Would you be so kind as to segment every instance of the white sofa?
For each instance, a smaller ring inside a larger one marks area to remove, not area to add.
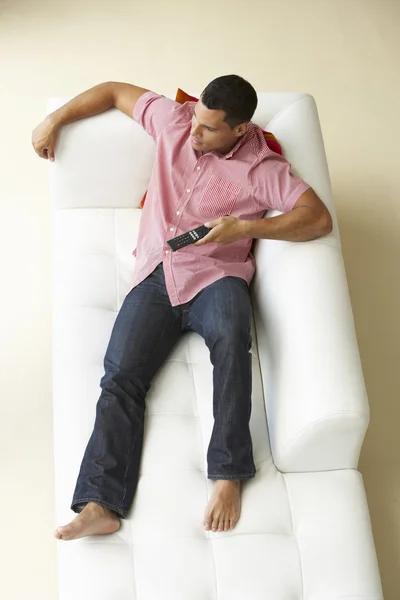
[[[226,533],[204,532],[201,519],[212,486],[206,475],[206,452],[212,428],[212,367],[204,340],[195,333],[186,333],[158,373],[148,395],[145,437],[139,484],[132,510],[116,534],[58,543],[60,600],[383,600],[364,486],[357,465],[369,414],[318,115],[314,99],[307,94],[261,93],[253,121],[276,134],[294,171],[309,182],[334,215],[334,230],[330,235],[305,244],[260,240],[256,245],[257,272],[252,284],[253,314],[253,408],[251,426],[257,475],[244,486],[242,513],[238,526]],[[54,414],[56,501],[56,525],[65,524],[74,517],[70,504],[82,456],[92,430],[103,371],[103,358],[116,314],[131,286],[136,241],[141,215],[139,203],[148,183],[154,155],[154,143],[136,122],[114,109],[62,128],[54,163],[49,166],[54,212]],[[52,98],[46,109],[50,113],[70,98]]]

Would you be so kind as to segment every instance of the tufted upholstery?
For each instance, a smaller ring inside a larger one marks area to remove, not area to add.
[[[257,476],[245,484],[241,519],[233,531],[222,533],[204,532],[201,519],[212,485],[206,476],[206,451],[212,428],[212,368],[203,338],[192,332],[185,334],[157,375],[148,395],[144,447],[138,488],[132,510],[116,534],[58,543],[60,600],[341,600],[383,600],[364,487],[357,465],[369,415],[323,145],[315,102],[309,94],[259,94],[259,106],[253,121],[275,134],[294,170],[314,187],[334,215],[334,230],[329,236],[303,244],[262,240],[256,244],[257,271],[252,286],[253,311],[253,407],[251,427]],[[130,286],[135,259],[132,255],[142,212],[137,208],[149,181],[154,152],[153,140],[134,121],[115,110],[63,127],[56,152],[56,161],[49,166],[54,212],[54,434],[57,524],[66,524],[74,515],[69,508],[82,456],[93,427],[104,355],[115,317]],[[69,99],[51,99],[48,104],[49,113]]]

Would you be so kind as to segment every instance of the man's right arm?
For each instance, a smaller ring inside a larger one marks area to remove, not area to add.
[[[111,108],[115,107],[132,118],[135,105],[139,97],[149,90],[126,83],[107,82],[98,85],[80,94],[54,112],[47,116],[35,129],[32,134],[32,145],[39,156],[46,159],[54,160],[54,151],[59,130],[62,126],[83,118],[89,117],[103,112]]]

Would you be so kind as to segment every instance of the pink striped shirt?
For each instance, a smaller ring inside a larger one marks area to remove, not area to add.
[[[251,252],[253,238],[245,238],[226,245],[211,242],[197,247],[189,245],[175,252],[170,251],[166,241],[214,219],[227,215],[247,220],[262,218],[270,208],[286,213],[293,208],[297,200],[310,186],[290,172],[290,163],[269,149],[260,127],[250,122],[247,132],[227,155],[221,155],[215,152],[201,153],[193,148],[190,140],[191,122],[196,102],[187,102],[183,105],[150,91],[144,93],[136,103],[132,116],[156,141],[156,156],[140,224],[137,246],[133,253],[136,258],[133,287],[137,286],[163,261],[166,286],[172,306],[186,303],[205,287],[226,276],[242,277],[249,285],[255,270],[255,260]]]

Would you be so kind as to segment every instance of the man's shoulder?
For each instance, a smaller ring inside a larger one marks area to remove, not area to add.
[[[182,104],[175,102],[174,113],[174,120],[177,122],[187,122],[191,120],[193,116],[194,112],[194,107],[197,102],[186,102]]]
[[[254,156],[253,168],[256,168],[259,173],[265,170],[270,170],[279,164],[283,163],[287,163],[287,161],[282,155],[277,153],[269,147],[265,136],[265,132],[259,125],[252,123],[246,142],[246,145],[248,149]]]
[[[264,133],[260,126],[251,122],[250,121],[249,129],[246,135],[246,139],[244,145],[247,151],[253,155],[256,160],[257,165],[271,154],[271,150],[269,148],[265,139]]]

